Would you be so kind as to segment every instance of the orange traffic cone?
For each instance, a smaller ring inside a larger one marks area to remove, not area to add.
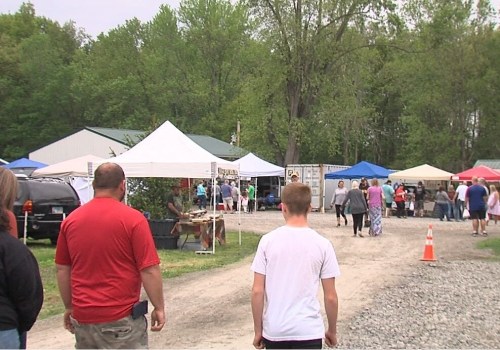
[[[426,240],[423,257],[422,257],[421,261],[436,261],[437,259],[435,258],[434,251],[433,241],[432,228],[432,224],[429,224],[428,232],[427,233]]]

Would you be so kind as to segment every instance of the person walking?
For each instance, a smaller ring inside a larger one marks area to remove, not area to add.
[[[18,238],[18,232],[17,221],[13,211],[14,202],[17,195],[17,191],[18,185],[17,180],[14,173],[10,170],[6,168],[0,166],[0,204],[4,209],[7,216],[9,220],[8,231],[14,238]]]
[[[369,185],[368,181],[367,179],[363,177],[360,182],[359,187],[363,194],[365,199],[366,202],[367,200],[367,196]],[[368,221],[369,219],[368,211],[366,211],[365,214],[365,221]]]
[[[249,208],[248,206],[249,212],[249,213],[253,213],[255,208],[255,188],[252,183],[253,182],[249,182],[248,189],[247,188],[248,194],[248,202]]]
[[[385,199],[385,218],[389,218],[391,215],[392,209],[392,205],[394,198],[394,194],[395,192],[392,186],[392,184],[391,180],[387,180],[385,184],[382,187],[383,192]]]
[[[86,348],[148,348],[147,321],[145,315],[147,311],[147,301],[139,302],[142,284],[153,306],[151,314],[151,331],[160,331],[165,323],[165,312],[162,277],[157,254],[148,222],[142,213],[122,203],[126,190],[126,182],[124,172],[119,165],[112,163],[104,163],[96,169],[93,182],[94,199],[74,211],[62,223],[57,243],[55,258],[59,291],[66,310],[63,317],[65,328],[75,335],[77,349]]]
[[[232,207],[233,211],[237,212],[240,208],[240,192],[238,187],[237,187],[235,181],[231,182],[231,195],[233,203],[232,202]]]
[[[37,318],[43,303],[43,287],[37,261],[29,249],[18,240],[16,232],[16,239],[10,234],[11,220],[8,211],[3,202],[0,202],[0,349],[26,349],[26,333],[31,329]],[[17,181],[12,185],[15,192],[17,188]]]
[[[395,196],[394,200],[396,204],[397,208],[397,217],[399,218],[403,217],[406,218],[405,209],[406,193],[404,188],[404,184],[399,184],[399,185],[395,192]]]
[[[353,220],[353,228],[354,236],[364,237],[362,234],[363,218],[368,209],[366,201],[362,191],[359,189],[359,185],[357,181],[352,181],[351,186],[351,190],[349,190],[342,204],[342,208],[343,210],[348,203],[349,205]]]
[[[424,207],[426,191],[425,187],[422,182],[423,181],[419,181],[416,187],[414,192],[415,206],[415,217],[421,217],[421,219],[424,215]]]
[[[197,192],[198,204],[199,210],[206,209],[207,195],[205,185],[203,181],[200,181],[197,187]]]
[[[451,201],[449,197],[447,192],[445,191],[443,185],[438,188],[437,194],[436,192],[435,202],[439,209],[439,217],[440,221],[443,221],[444,217],[446,217],[447,221],[451,221],[449,214],[449,206],[451,205]]]
[[[479,236],[478,230],[480,225],[482,235],[487,236],[485,221],[485,217],[486,213],[485,206],[487,202],[488,196],[487,192],[483,185],[479,184],[477,177],[472,177],[472,185],[468,189],[466,193],[465,200],[465,207],[467,207],[470,213],[470,217],[472,221],[472,225],[473,229],[472,236],[475,237]]]
[[[221,187],[221,191],[223,199],[224,209],[224,213],[227,213],[228,210],[230,213],[234,213],[233,212],[232,208],[233,206],[232,187],[229,184],[229,180],[225,180],[223,185]]]
[[[282,193],[282,213],[286,224],[261,237],[251,269],[254,273],[251,302],[254,325],[254,335],[253,344],[256,349],[321,349],[323,337],[327,346],[334,347],[337,343],[337,329],[338,299],[334,280],[340,275],[339,268],[334,249],[331,242],[308,226],[308,214],[311,210],[311,188],[298,182],[286,185]],[[323,290],[325,308],[328,324],[326,332],[320,310],[320,303],[317,296],[320,282]]]
[[[497,189],[495,185],[490,185],[490,194],[488,198],[488,203],[487,201],[488,208],[487,213],[490,219],[490,220],[494,220],[495,224],[496,225],[500,216],[500,209],[499,194]]]
[[[379,181],[375,178],[371,180],[371,185],[368,189],[367,198],[368,204],[368,208],[370,220],[370,224],[369,235],[374,236],[378,236],[382,234],[382,204],[384,201],[384,197],[382,189],[379,185]]]
[[[341,227],[340,218],[341,215],[344,219],[344,222],[346,226],[348,223],[348,221],[345,214],[343,209],[342,208],[342,204],[346,196],[348,191],[347,190],[344,186],[344,181],[340,180],[337,189],[335,189],[330,205],[331,209],[334,205],[335,207],[336,214],[337,220],[337,227]]]
[[[456,213],[455,208],[455,203],[456,191],[453,185],[451,183],[449,186],[448,184],[448,189],[447,193],[450,200],[449,204],[448,205],[448,214],[451,220],[452,217],[453,218],[455,219],[458,214]]]
[[[464,181],[456,188],[454,200],[455,204],[455,213],[457,214],[455,218],[456,221],[462,220],[463,221],[464,220],[463,216],[464,206],[466,194],[468,188],[467,183],[467,181]]]

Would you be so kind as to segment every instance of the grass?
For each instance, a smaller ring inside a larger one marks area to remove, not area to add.
[[[494,255],[494,259],[496,260],[500,260],[500,238],[490,238],[483,241],[481,241],[477,243],[477,247],[481,249],[491,249]]]
[[[225,266],[239,261],[255,252],[260,236],[252,233],[242,233],[242,246],[238,244],[238,232],[230,232],[226,234],[226,244],[223,246],[216,245],[216,254],[197,255],[193,251],[165,250],[159,250],[158,253],[160,257],[162,274],[164,278],[171,278],[192,272],[205,270]],[[54,258],[55,252],[55,247],[51,245],[49,240],[42,240],[38,241],[28,241],[28,245],[38,261],[44,287],[44,303],[38,319],[43,319],[63,312],[64,308],[60,298],[56,282]]]

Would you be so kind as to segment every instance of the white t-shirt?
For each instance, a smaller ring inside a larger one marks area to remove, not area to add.
[[[310,228],[283,226],[265,235],[261,239],[251,268],[254,272],[265,275],[265,303],[263,319],[263,337],[271,341],[294,341],[320,339],[324,338],[324,325],[320,310],[320,303],[317,297],[320,279],[334,278],[340,276],[340,271],[332,243]]]
[[[468,188],[468,186],[462,184],[458,186],[456,190],[457,194],[457,199],[461,200],[461,201],[465,202],[466,193]]]

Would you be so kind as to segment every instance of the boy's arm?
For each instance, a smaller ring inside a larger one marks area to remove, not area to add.
[[[328,325],[327,331],[325,333],[325,341],[328,347],[335,347],[337,344],[337,332],[336,328],[338,311],[338,299],[336,290],[335,285],[335,278],[327,278],[321,280],[324,294],[324,300],[326,315],[327,315]]]
[[[252,312],[254,323],[254,332],[255,334],[253,344],[256,349],[264,349],[264,344],[262,339],[263,325],[264,296],[265,290],[265,275],[254,272],[254,279],[251,300]]]

